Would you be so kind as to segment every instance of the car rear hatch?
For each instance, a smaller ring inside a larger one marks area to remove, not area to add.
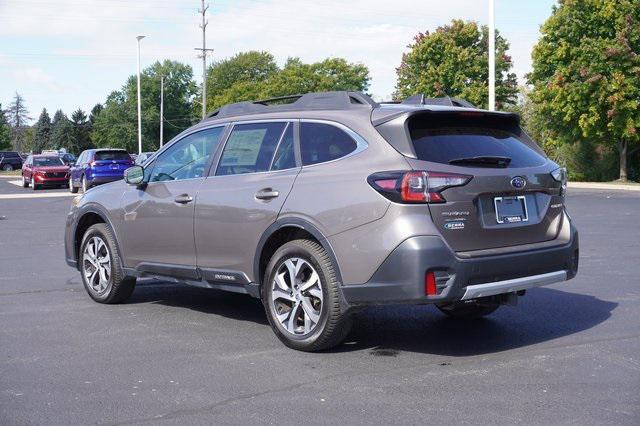
[[[128,153],[124,150],[104,150],[95,152],[94,160],[92,163],[94,174],[101,175],[121,175],[125,170],[133,165],[133,161]]]
[[[429,214],[445,240],[455,252],[462,252],[507,247],[547,241],[557,237],[563,216],[562,183],[551,174],[558,168],[521,129],[517,115],[476,111],[422,111],[408,116],[404,127],[413,147],[413,155],[405,155],[412,170],[426,171],[427,182],[435,181],[444,182],[430,202],[424,205],[425,214]],[[457,181],[446,176],[461,177]]]

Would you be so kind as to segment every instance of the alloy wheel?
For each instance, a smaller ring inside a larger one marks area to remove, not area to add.
[[[99,295],[103,293],[107,290],[111,274],[111,258],[109,250],[103,239],[99,236],[94,236],[86,243],[83,255],[83,273],[87,283],[92,290]]]
[[[306,260],[294,257],[286,260],[279,266],[271,285],[270,301],[273,313],[281,326],[289,333],[299,336],[307,335],[313,331],[320,321],[323,299],[322,285],[319,275],[311,264]]]

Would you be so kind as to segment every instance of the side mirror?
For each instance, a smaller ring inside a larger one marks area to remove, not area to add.
[[[125,170],[124,175],[124,179],[127,184],[134,185],[138,186],[144,184],[144,168],[138,165],[129,168]]]

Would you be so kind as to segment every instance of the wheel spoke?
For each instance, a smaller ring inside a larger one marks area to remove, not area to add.
[[[316,312],[308,298],[303,298],[301,302],[302,307],[305,314],[305,316],[309,317],[311,321],[315,324],[317,324],[318,323],[320,314]]]
[[[298,302],[296,303],[295,303],[290,313],[287,324],[287,330],[292,333],[295,333],[297,314],[300,307],[300,303]]]
[[[286,282],[284,279],[286,272],[284,272],[280,274],[276,274],[275,278],[274,279],[279,288],[288,293],[291,289],[287,286]]]
[[[322,302],[323,298],[322,291],[318,288],[312,288],[307,291],[307,292],[309,295],[318,299]]]
[[[295,296],[291,295],[289,291],[285,291],[278,288],[274,288],[273,291],[273,297],[274,301],[280,299],[284,299],[290,302],[295,302],[296,300]]]
[[[318,274],[314,271],[313,270],[310,276],[307,281],[303,282],[300,289],[302,291],[304,291],[308,289],[313,286],[317,285],[319,282],[319,278]]]

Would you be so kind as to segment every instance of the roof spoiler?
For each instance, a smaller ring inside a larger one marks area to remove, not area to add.
[[[400,104],[413,105],[433,105],[450,106],[468,108],[477,108],[476,106],[469,102],[463,99],[449,97],[449,96],[433,98],[428,98],[423,94],[418,94],[409,97],[403,100]]]

